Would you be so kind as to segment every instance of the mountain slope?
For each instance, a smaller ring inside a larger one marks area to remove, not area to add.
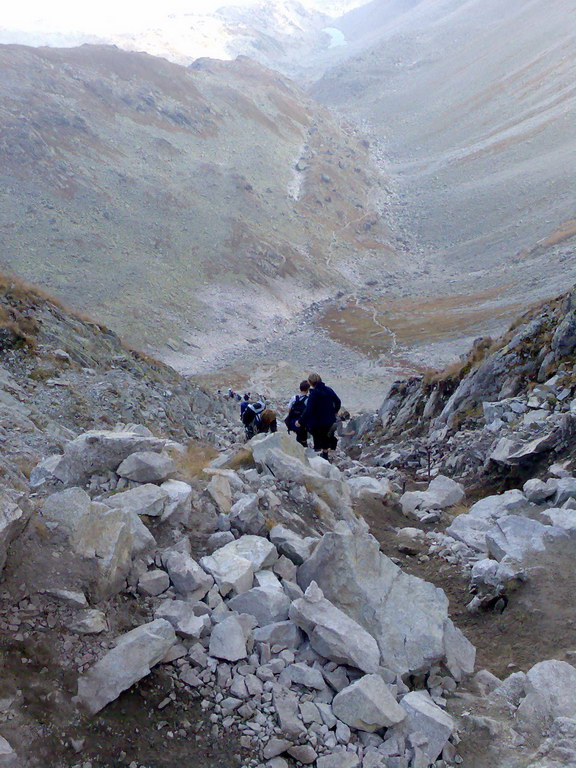
[[[131,342],[165,354],[167,345],[181,354],[180,360],[193,369],[199,349],[217,351],[271,330],[311,301],[333,294],[339,286],[357,284],[380,263],[399,266],[379,213],[384,195],[379,175],[369,169],[368,150],[351,129],[316,105],[288,81],[246,59],[231,63],[201,60],[190,70],[144,54],[126,53],[112,47],[88,46],[67,50],[0,47],[2,111],[0,115],[2,202],[0,209],[1,260],[5,266],[45,287],[74,306],[107,323]]]
[[[573,131],[576,103],[574,55],[576,20],[572,3],[516,0],[503,4],[494,0],[408,0],[389,3],[372,2],[344,16],[337,24],[350,41],[349,58],[319,81],[311,92],[324,103],[356,112],[372,124],[374,133],[380,137],[404,198],[405,223],[433,259],[456,277],[483,268],[504,270],[497,280],[501,287],[516,279],[519,269],[523,272],[518,293],[535,280],[541,294],[563,289],[556,279],[559,269],[565,281],[572,267],[561,259],[571,251],[562,248],[574,233],[573,169],[576,158]],[[505,269],[520,252],[526,257],[508,273]]]

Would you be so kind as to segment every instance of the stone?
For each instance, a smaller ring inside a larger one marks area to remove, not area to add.
[[[152,667],[158,664],[176,641],[174,629],[167,621],[160,619],[140,626],[119,637],[114,648],[109,651],[85,673],[79,677],[77,700],[80,707],[91,715],[95,714],[135,683],[150,673]]]
[[[397,531],[397,540],[396,545],[399,551],[411,555],[415,555],[424,551],[427,549],[427,543],[426,534],[418,528],[405,527]]]
[[[551,480],[546,484],[554,489],[554,506],[559,507],[569,499],[573,499],[576,498],[576,478],[570,477],[562,477],[557,479]]]
[[[167,590],[170,585],[170,580],[168,574],[164,571],[160,569],[154,569],[144,573],[139,579],[137,588],[139,593],[148,596],[158,596]]]
[[[473,674],[475,665],[476,651],[475,647],[453,623],[450,619],[446,619],[443,634],[445,663],[453,678],[459,682],[465,677]]]
[[[268,760],[282,754],[284,752],[290,747],[292,746],[292,742],[285,739],[274,737],[268,741],[263,750],[262,754],[264,759]]]
[[[15,751],[10,744],[4,737],[0,736],[0,768],[21,768],[22,764],[19,759]]]
[[[117,474],[127,479],[140,483],[161,483],[169,478],[176,470],[173,459],[166,453],[160,453],[149,451],[139,451],[133,453],[129,456],[120,464],[116,470]]]
[[[510,675],[502,682],[494,688],[490,695],[491,699],[497,701],[503,701],[512,709],[516,709],[526,693],[527,675],[523,672],[518,672]]]
[[[500,561],[506,556],[510,559],[519,563],[525,562],[532,553],[545,551],[547,543],[553,539],[566,534],[552,526],[546,526],[536,520],[514,515],[510,515],[496,521],[492,529],[486,536],[486,540],[489,553],[496,559]]]
[[[353,501],[362,501],[368,499],[378,500],[384,502],[390,499],[394,495],[389,482],[386,478],[381,480],[370,476],[355,476],[347,480],[351,491]]]
[[[299,763],[306,765],[313,764],[317,757],[317,753],[313,747],[309,744],[305,745],[296,745],[291,747],[287,750],[289,755],[295,759]]]
[[[155,611],[155,618],[167,620],[173,626],[177,634],[182,637],[197,640],[208,632],[211,625],[210,617],[206,614],[199,616],[194,613],[194,604],[181,600],[174,600],[166,599],[161,602]]]
[[[166,504],[161,518],[162,522],[169,520],[172,522],[186,522],[189,516],[191,510],[192,488],[188,483],[173,479],[168,479],[160,485],[160,489],[168,495],[169,499]]]
[[[258,642],[293,650],[299,648],[303,641],[304,637],[300,629],[291,621],[284,621],[263,626],[254,630],[254,639]]]
[[[231,592],[239,594],[252,588],[253,581],[254,567],[251,561],[245,558],[226,552],[225,547],[215,551],[212,555],[201,558],[200,563],[203,569],[214,578],[222,596],[226,596]]]
[[[278,558],[278,552],[275,546],[265,538],[255,535],[243,535],[221,548],[222,555],[229,554],[244,558],[251,562],[255,571],[259,571],[263,569],[272,567]]]
[[[413,513],[417,510],[425,510],[444,509],[460,503],[465,498],[465,492],[463,486],[450,478],[442,475],[439,475],[431,481],[426,491],[415,491],[404,493],[400,499],[402,510],[405,514]]]
[[[177,592],[193,600],[200,600],[204,598],[214,584],[214,580],[188,553],[171,550],[166,550],[162,555],[162,563],[168,573],[169,578]]]
[[[332,703],[332,709],[335,716],[352,728],[368,732],[373,732],[383,727],[392,727],[406,718],[406,712],[398,703],[388,687],[379,675],[374,674],[364,676],[343,690],[336,694]]]
[[[322,656],[338,663],[347,664],[367,672],[376,672],[380,662],[380,652],[375,639],[357,623],[325,598],[316,584],[312,582],[308,587],[303,598],[293,602],[289,613],[290,619],[308,635],[312,648]]]
[[[491,461],[509,466],[529,465],[537,458],[553,449],[559,438],[557,433],[554,429],[530,441],[511,440],[508,438],[501,438],[489,456]]]
[[[556,718],[562,717],[576,719],[576,668],[566,662],[555,660],[548,660],[537,663],[526,673],[525,690],[526,694],[520,704],[516,713],[516,726],[522,733],[542,734]]]
[[[241,497],[232,505],[229,516],[230,522],[232,527],[241,533],[251,535],[260,536],[266,533],[265,519],[259,508],[259,502],[257,494],[248,494]]]
[[[165,444],[162,440],[135,432],[95,430],[83,434],[73,440],[66,445],[63,455],[54,470],[54,476],[68,486],[78,485],[86,482],[93,474],[116,470],[123,460],[132,453],[140,451],[153,452],[160,452]]]
[[[269,534],[270,540],[276,547],[279,552],[295,564],[300,565],[310,556],[318,540],[312,537],[303,537],[282,525],[276,525],[271,529]]]
[[[106,615],[101,611],[96,609],[88,609],[78,613],[68,625],[68,628],[72,631],[79,634],[97,634],[108,630],[108,623],[106,619]]]
[[[11,544],[23,531],[29,518],[29,512],[23,510],[7,490],[0,488],[0,575],[5,565],[8,551]]]
[[[445,658],[445,634],[451,623],[448,617],[448,601],[444,592],[433,585],[404,572],[380,551],[378,542],[369,534],[333,532],[324,535],[314,553],[298,570],[298,583],[304,589],[313,581],[317,582],[327,599],[361,626],[377,641],[382,656],[382,665],[400,675],[429,670],[432,665]],[[461,636],[460,631],[454,627],[454,635]],[[376,669],[365,669],[370,673]]]
[[[228,661],[235,662],[247,657],[246,638],[244,628],[242,624],[237,617],[230,616],[215,626],[212,631],[210,638],[209,649],[210,656]]]
[[[54,472],[63,457],[59,453],[48,457],[39,462],[33,469],[30,475],[30,486],[35,489],[43,485],[48,481],[53,481],[55,478]]]
[[[297,568],[296,564],[291,561],[284,555],[280,555],[279,559],[273,564],[273,570],[276,575],[284,580],[292,582],[296,581]]]
[[[560,508],[553,508],[543,511],[542,516],[544,522],[570,533],[576,532],[576,511],[572,509]]]
[[[290,606],[290,600],[284,593],[277,590],[268,590],[257,587],[240,594],[229,600],[228,605],[231,610],[241,613],[246,613],[255,617],[259,627],[287,620]]]
[[[283,592],[284,590],[283,585],[275,574],[269,570],[260,570],[255,573],[254,577],[255,585],[264,589],[269,590]],[[291,597],[290,592],[286,590],[286,593],[290,599],[297,599]],[[295,585],[297,590],[300,592],[302,591]],[[298,597],[302,596],[300,593]]]
[[[214,474],[211,478],[206,490],[211,497],[219,511],[227,514],[230,512],[232,504],[232,492],[228,478],[220,474]]]
[[[148,483],[138,487],[113,495],[106,499],[107,505],[111,507],[120,507],[126,509],[139,515],[146,515],[152,517],[158,517],[162,515],[169,497],[167,493],[156,485]]]
[[[525,482],[523,486],[523,491],[528,501],[535,503],[539,503],[554,495],[554,488],[548,484],[539,479],[534,478]]]
[[[540,745],[538,752],[539,759],[535,762],[530,764],[527,768],[542,768],[543,765],[542,758],[546,758],[549,762],[550,768],[559,765],[569,768],[576,765],[576,719],[560,717],[554,720],[547,732],[546,738]]]
[[[457,541],[461,541],[468,547],[476,552],[487,553],[488,549],[486,542],[486,534],[492,528],[492,523],[488,520],[467,514],[462,514],[455,517],[452,523],[446,528],[446,534]]]
[[[49,588],[45,591],[50,595],[76,608],[88,608],[88,602],[83,592],[53,588]]]
[[[299,705],[298,698],[290,691],[280,686],[276,686],[273,690],[273,702],[279,724],[282,734],[290,738],[298,738],[307,731],[306,730],[299,716]]]
[[[234,541],[235,537],[231,531],[217,531],[209,536],[207,540],[207,548],[210,553],[212,553],[218,549],[222,548],[229,543]]]
[[[266,768],[289,768],[288,762],[281,757],[276,757],[271,760],[266,764]]]
[[[357,754],[344,749],[328,753],[319,757],[316,762],[316,768],[359,768],[360,764],[360,759]]]
[[[302,662],[288,665],[282,674],[295,683],[310,688],[322,690],[326,687],[322,673],[318,670],[308,666]]]
[[[510,513],[524,508],[528,505],[528,501],[525,495],[519,489],[512,489],[504,493],[484,497],[477,502],[470,508],[469,513],[471,516],[491,521],[498,519]]]
[[[411,691],[403,697],[400,705],[406,713],[407,717],[401,728],[411,734],[416,732],[420,735],[418,745],[430,763],[434,762],[440,755],[448,740],[454,731],[455,725],[453,718],[434,703],[427,691]]]
[[[123,588],[135,557],[151,551],[155,546],[155,540],[136,514],[122,508],[111,509],[102,503],[92,502],[82,489],[73,488],[48,496],[42,508],[42,517],[54,540],[68,547],[68,567],[70,571],[76,569],[82,573],[88,588],[96,601],[112,596]]]

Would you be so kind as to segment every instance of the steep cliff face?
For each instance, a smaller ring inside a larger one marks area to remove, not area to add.
[[[287,318],[311,301],[334,293],[338,286],[359,282],[375,262],[394,261],[386,227],[374,212],[382,197],[380,176],[369,168],[368,150],[354,132],[282,77],[246,59],[231,63],[200,60],[190,70],[144,54],[126,53],[112,47],[87,46],[68,50],[7,46],[0,48],[3,105],[0,148],[3,187],[1,213],[2,263],[121,332],[126,339],[153,352],[175,350],[190,361],[208,351],[233,346]]]

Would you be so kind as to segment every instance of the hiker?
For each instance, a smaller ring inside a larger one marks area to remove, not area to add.
[[[310,390],[305,410],[300,419],[296,422],[296,426],[305,429],[313,435],[314,450],[320,453],[321,458],[329,460],[329,451],[335,449],[337,445],[336,431],[331,428],[337,423],[337,415],[341,405],[341,401],[334,391],[323,382],[319,374],[313,372],[307,377],[310,385]]]
[[[249,393],[244,393],[243,398],[240,404],[240,414],[241,420],[244,413],[244,412],[248,406],[250,398],[250,393],[248,392]]]
[[[254,435],[258,433],[258,429],[262,415],[265,410],[265,404],[259,400],[255,402],[249,402],[243,412],[241,417],[245,430],[246,439],[250,440]]]
[[[300,426],[296,426],[296,423],[300,418],[304,412],[307,404],[310,387],[308,380],[303,380],[299,386],[299,394],[294,395],[288,404],[288,415],[284,421],[289,432],[296,432],[296,440],[306,448],[308,445],[308,431],[304,428]]]

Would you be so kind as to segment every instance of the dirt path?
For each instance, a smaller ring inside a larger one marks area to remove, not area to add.
[[[528,575],[528,582],[512,595],[504,613],[486,612],[471,614],[465,609],[472,597],[468,589],[468,580],[460,568],[436,556],[423,563],[417,557],[400,554],[396,547],[395,527],[425,527],[408,520],[398,511],[374,504],[363,508],[362,512],[385,554],[401,560],[403,570],[431,582],[445,591],[450,603],[450,617],[477,649],[477,669],[486,668],[499,677],[504,677],[519,669],[525,671],[539,661],[552,658],[567,660],[576,649],[576,620],[574,616],[573,600],[576,593],[576,573],[573,562],[574,542],[568,537],[559,539],[543,553],[533,559]]]

